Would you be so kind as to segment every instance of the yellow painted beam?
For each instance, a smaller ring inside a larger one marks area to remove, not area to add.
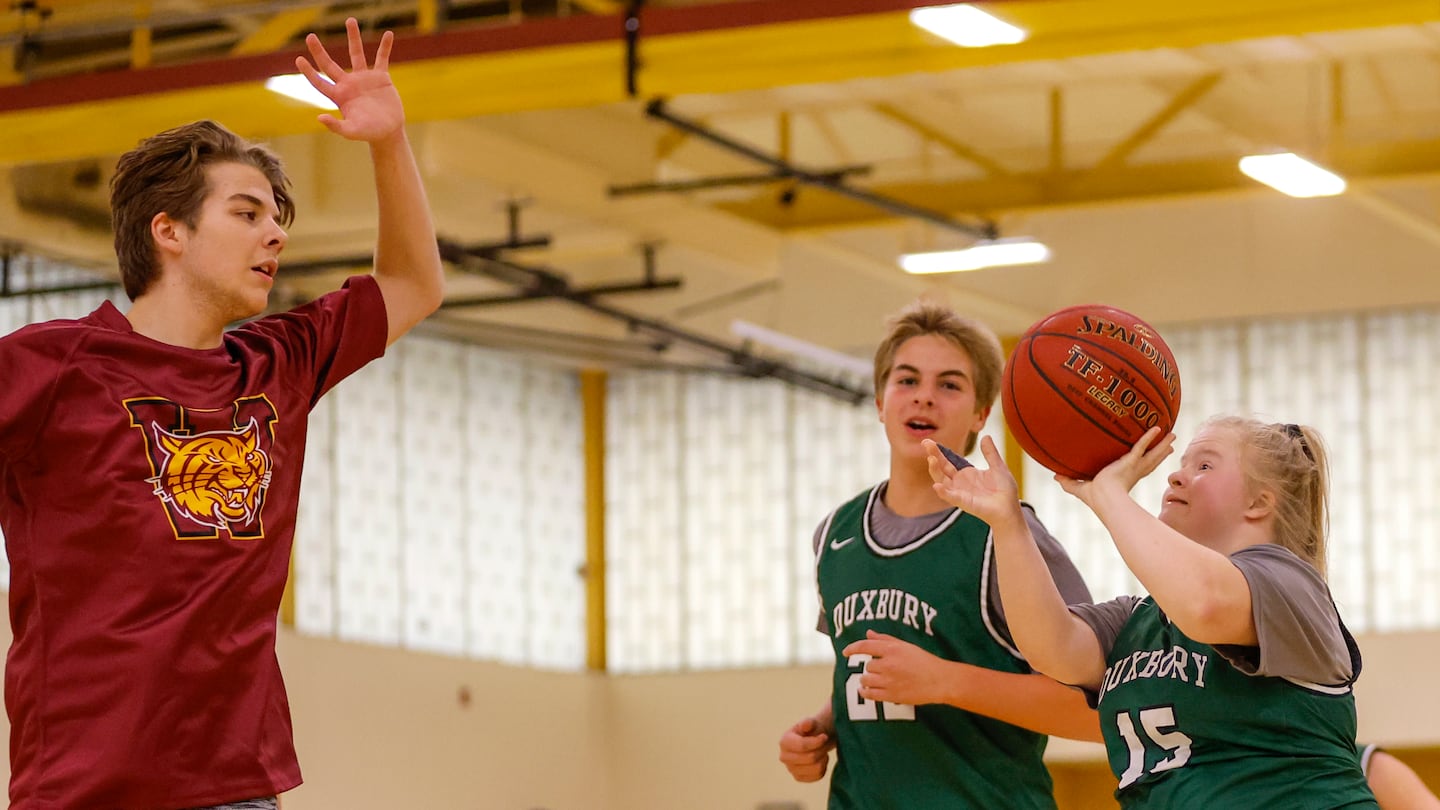
[[[887,103],[879,103],[872,106],[874,111],[897,122],[928,140],[940,145],[956,156],[985,170],[987,174],[995,176],[1008,176],[1011,172],[997,162],[944,132]]]
[[[281,598],[278,615],[281,626],[293,628],[296,623],[297,604],[296,599],[296,558],[293,550],[288,561],[288,572]]]
[[[1247,192],[1261,188],[1238,171],[1239,154],[1168,164],[1124,165],[1096,174],[1083,169],[1058,173],[1040,172],[977,180],[887,184],[866,187],[869,191],[923,208],[953,214],[1106,203],[1126,199],[1194,194]],[[717,202],[715,207],[780,230],[800,231],[863,225],[893,219],[892,215],[867,204],[814,187],[788,205],[780,205],[772,195],[756,195],[748,199]],[[1354,182],[1404,175],[1440,173],[1440,138],[1383,145],[1338,144],[1328,152],[1327,167]]]
[[[1159,111],[1116,145],[1111,151],[1092,167],[1091,171],[1102,171],[1121,164],[1137,149],[1148,141],[1186,109],[1192,106],[1221,80],[1221,74],[1213,73],[1201,77],[1183,89]]]
[[[790,85],[949,70],[1032,60],[1063,59],[1105,53],[1185,47],[1254,38],[1440,21],[1440,5],[1431,0],[1330,0],[1215,0],[1205,3],[1155,3],[1150,0],[1016,0],[1005,5],[1007,18],[1030,29],[1033,38],[1016,46],[976,49],[955,48],[917,30],[902,11],[646,37],[643,81],[649,94],[672,97],[695,93],[722,93]],[[394,75],[405,96],[411,121],[439,120],[530,110],[588,106],[624,102],[624,46],[617,32],[615,39],[430,59],[398,42]],[[233,122],[248,135],[313,132],[313,116],[281,116],[281,122],[261,121],[272,105],[238,87],[210,86],[180,91],[0,113],[0,161],[11,163],[115,154],[134,144],[136,133],[153,134],[157,122],[175,120],[172,104],[203,117],[226,118],[235,110],[247,109],[245,120]],[[76,110],[107,110],[107,127],[75,126]]]
[[[616,0],[569,0],[574,5],[591,14],[602,15],[620,14],[624,9],[624,5]]]
[[[1003,434],[1003,451],[1006,465],[1017,483],[1017,490],[1021,498],[1025,497],[1025,480],[1023,459],[1024,452],[1007,424]],[[1007,364],[1019,340],[1019,335],[1002,337],[1001,343]],[[1003,420],[1003,409],[1001,403],[997,400],[990,418]]]
[[[677,129],[668,129],[656,140],[655,156],[657,161],[666,160],[692,136],[688,133]],[[703,120],[700,124],[704,125]]]
[[[230,54],[236,56],[269,53],[283,48],[303,32],[307,32],[322,15],[324,7],[314,6],[278,12],[270,16],[255,30],[245,37],[231,49]]]
[[[130,47],[130,67],[136,69],[141,69],[149,67],[153,64],[152,32],[150,27],[145,24],[151,13],[151,3],[147,0],[137,3],[134,12],[137,25],[131,30]]]
[[[584,447],[584,475],[586,530],[586,664],[588,670],[602,672],[607,669],[605,530],[605,402],[607,375],[603,370],[583,370],[580,374]]]
[[[0,52],[0,87],[18,84],[25,78],[18,70],[16,59],[18,55],[18,49],[11,48]]]
[[[1064,101],[1063,91],[1059,88],[1052,88],[1048,95],[1048,114],[1047,119],[1049,126],[1049,170],[1051,174],[1059,174],[1065,170]]]
[[[418,0],[416,13],[417,17],[416,28],[422,34],[433,34],[438,30],[440,18],[440,0]]]

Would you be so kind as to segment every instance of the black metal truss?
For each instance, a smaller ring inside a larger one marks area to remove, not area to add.
[[[702,124],[671,112],[663,99],[655,99],[646,104],[646,115],[736,154],[770,167],[770,174],[756,176],[742,175],[739,182],[748,183],[786,180],[827,190],[899,216],[924,221],[977,239],[988,240],[998,238],[999,230],[996,222],[976,216],[969,221],[962,221],[940,212],[920,207],[849,185],[845,181],[847,176],[857,173],[859,166],[821,171],[807,170],[708,128]],[[645,189],[641,186],[612,186],[609,193],[613,196],[645,190],[662,191],[690,190],[679,184],[650,184],[656,188]],[[695,188],[705,188],[726,185],[726,177],[685,181]]]

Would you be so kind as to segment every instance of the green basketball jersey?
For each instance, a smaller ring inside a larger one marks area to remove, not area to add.
[[[992,719],[943,705],[908,706],[867,701],[857,695],[864,657],[841,658],[841,650],[873,629],[911,642],[942,658],[1016,674],[1030,671],[1017,652],[993,629],[985,591],[985,571],[992,560],[988,525],[975,517],[953,509],[937,527],[900,548],[886,548],[873,541],[870,516],[881,490],[879,486],[838,508],[823,528],[817,562],[819,593],[837,658],[832,687],[838,758],[830,783],[830,810],[925,810],[929,808],[1002,808],[1018,810],[1055,809],[1051,780],[1042,760],[1047,737]]]
[[[1139,601],[1109,654],[1097,705],[1111,768],[1120,781],[1116,794],[1123,808],[1165,808],[1169,810],[1210,810],[1214,808],[1263,808],[1267,810],[1324,810],[1377,807],[1359,766],[1355,743],[1356,717],[1352,685],[1324,686],[1275,677],[1245,675],[1212,647],[1189,639],[1165,617],[1152,598]]]

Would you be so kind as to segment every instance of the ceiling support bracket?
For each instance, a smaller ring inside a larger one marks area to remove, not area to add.
[[[977,217],[968,222],[955,219],[941,212],[923,208],[848,185],[834,172],[815,172],[801,169],[788,162],[721,134],[698,123],[672,113],[667,107],[663,99],[654,99],[646,105],[646,116],[663,121],[674,127],[742,156],[768,166],[781,177],[792,179],[800,184],[818,187],[850,198],[902,217],[922,220],[976,239],[988,240],[998,238],[999,234],[998,226],[991,220]]]
[[[598,291],[571,288],[567,285],[552,287],[546,297],[563,299],[625,324],[631,331],[644,333],[663,339],[658,349],[663,349],[671,341],[679,341],[719,356],[729,363],[729,370],[751,378],[770,377],[855,404],[866,401],[871,395],[868,390],[843,380],[805,371],[785,363],[756,356],[748,346],[727,344],[677,327],[663,321],[628,311],[598,300]],[[463,246],[441,239],[439,243],[441,258],[460,270],[507,281],[526,277],[543,280],[558,276],[555,272],[526,266],[494,256],[479,255]],[[457,305],[447,300],[444,307]]]

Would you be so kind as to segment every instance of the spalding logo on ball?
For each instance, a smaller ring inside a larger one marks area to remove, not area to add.
[[[1040,320],[1023,334],[1003,370],[1001,393],[1002,407],[1007,426],[1025,452],[1051,471],[1074,478],[1089,479],[1128,450],[1152,427],[1160,426],[1163,435],[1173,430],[1181,400],[1180,378],[1173,354],[1155,329],[1133,314],[1105,305],[1083,305],[1064,308]]]

